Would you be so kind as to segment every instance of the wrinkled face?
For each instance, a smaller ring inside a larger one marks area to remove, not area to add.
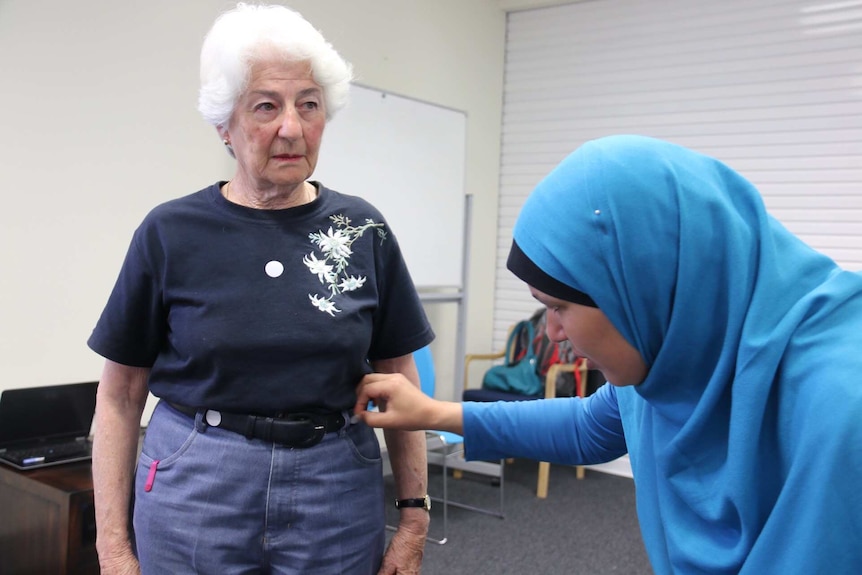
[[[572,345],[576,355],[589,359],[593,368],[598,369],[610,383],[618,386],[635,385],[641,383],[648,373],[647,367],[639,352],[628,343],[600,309],[569,302],[552,297],[530,286],[532,296],[547,307],[547,333],[550,340],[558,342],[567,339]]]
[[[259,190],[278,188],[288,191],[295,189],[311,176],[316,164],[325,121],[323,89],[313,80],[308,62],[288,62],[262,61],[252,65],[248,86],[237,102],[226,130],[220,129],[222,137],[229,139],[238,163],[238,175]]]

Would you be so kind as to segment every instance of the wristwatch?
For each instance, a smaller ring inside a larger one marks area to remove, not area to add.
[[[423,498],[395,499],[395,505],[397,509],[410,508],[421,508],[430,512],[431,506],[431,501],[430,496],[426,494]]]

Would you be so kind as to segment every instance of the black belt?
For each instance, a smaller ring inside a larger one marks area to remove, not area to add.
[[[255,438],[284,445],[290,447],[308,448],[315,445],[321,441],[326,433],[334,432],[343,428],[346,422],[343,413],[334,413],[322,414],[310,412],[301,412],[289,414],[282,417],[272,417],[230,413],[213,410],[191,408],[171,402],[165,402],[173,408],[182,413],[194,418],[198,412],[203,412],[208,425],[231,431],[243,435],[249,439]]]

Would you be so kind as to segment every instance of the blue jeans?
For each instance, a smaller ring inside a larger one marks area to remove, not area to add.
[[[143,574],[215,574],[375,574],[380,567],[385,543],[385,516],[380,449],[374,432],[364,424],[348,424],[340,431],[327,434],[321,443],[308,449],[292,449],[206,425],[200,413],[194,420],[160,401],[150,420],[138,465],[135,482],[133,523],[138,556]]]

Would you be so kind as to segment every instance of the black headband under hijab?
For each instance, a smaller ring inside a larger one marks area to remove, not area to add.
[[[543,271],[525,255],[514,240],[507,260],[507,268],[527,284],[552,297],[582,305],[599,308],[590,296],[555,279]]]

